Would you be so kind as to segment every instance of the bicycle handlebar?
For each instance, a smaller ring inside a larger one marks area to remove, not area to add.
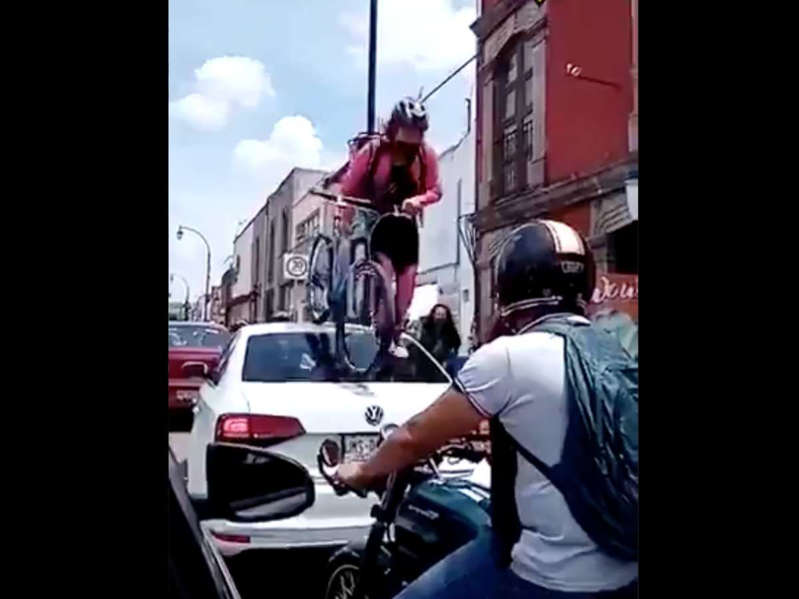
[[[358,209],[379,214],[379,212],[370,201],[364,199],[341,195],[317,188],[311,188],[310,193],[321,197],[327,201],[339,206],[345,205],[350,205]],[[393,214],[396,216],[401,216],[409,218],[413,218],[413,216],[403,211],[398,204],[393,206]],[[423,218],[421,213],[418,214],[419,221],[419,225],[423,227]]]
[[[314,195],[321,197],[327,201],[337,204],[347,204],[363,210],[374,212],[378,212],[370,201],[364,199],[341,195],[317,188],[313,188],[309,191]]]

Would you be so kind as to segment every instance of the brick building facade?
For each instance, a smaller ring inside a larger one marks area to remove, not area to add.
[[[588,238],[595,255],[599,274],[631,276],[638,273],[637,172],[637,0],[604,0],[598,3],[581,0],[547,0],[540,5],[534,0],[483,0],[479,19],[471,26],[477,37],[477,87],[476,200],[478,326],[481,339],[493,314],[492,269],[496,252],[506,235],[515,227],[533,218],[553,218],[570,224]]]

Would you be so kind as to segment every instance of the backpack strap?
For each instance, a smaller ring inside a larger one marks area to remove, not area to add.
[[[521,455],[557,487],[556,483],[552,479],[552,469],[523,446],[511,435],[506,431],[508,439]]]

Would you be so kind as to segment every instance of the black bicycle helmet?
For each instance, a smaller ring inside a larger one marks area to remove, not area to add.
[[[505,317],[515,310],[547,305],[584,310],[594,289],[595,273],[593,258],[585,240],[576,230],[561,222],[546,220],[535,220],[514,230],[504,242],[499,252],[496,263],[496,291],[501,316]]]
[[[399,101],[394,107],[392,111],[389,124],[395,127],[400,126],[408,126],[417,128],[423,132],[427,130],[428,126],[428,117],[426,109],[420,100],[414,99],[410,97],[406,97]]]

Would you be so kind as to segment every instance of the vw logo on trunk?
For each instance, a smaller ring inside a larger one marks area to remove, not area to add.
[[[374,426],[379,425],[382,420],[384,415],[383,411],[381,407],[376,405],[367,407],[365,414],[365,418],[368,424]]]

